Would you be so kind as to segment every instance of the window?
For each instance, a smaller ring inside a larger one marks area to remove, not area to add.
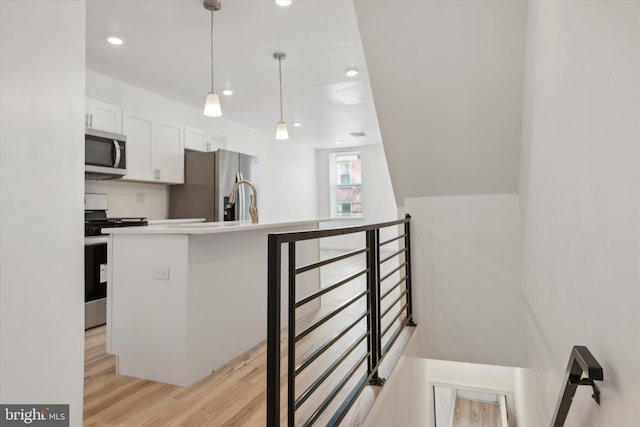
[[[331,154],[330,171],[331,183],[332,191],[331,216],[335,218],[346,217],[362,217],[362,207],[361,186],[362,182],[361,165],[361,159],[360,152],[354,152],[340,152]]]

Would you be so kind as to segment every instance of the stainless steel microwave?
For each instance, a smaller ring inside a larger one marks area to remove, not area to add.
[[[85,179],[114,179],[121,178],[127,173],[126,162],[126,152],[127,145],[126,140],[126,136],[87,128],[85,131]]]

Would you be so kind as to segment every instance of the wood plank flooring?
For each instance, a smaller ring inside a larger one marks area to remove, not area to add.
[[[485,402],[476,400],[457,398],[455,403],[453,427],[502,427],[499,404],[490,402]]]
[[[115,373],[115,357],[105,353],[105,326],[86,331],[85,352],[84,427],[164,426],[264,426],[266,417],[266,344],[261,344],[203,380],[187,388],[119,375]],[[347,426],[358,426],[363,422],[379,391],[378,387],[367,386],[340,425]],[[318,375],[326,369],[326,364],[335,359],[345,348],[339,346],[326,354],[324,363],[314,362],[296,385],[296,397]],[[354,283],[352,286],[323,299],[323,305],[320,311],[302,320],[298,332],[308,323],[320,317],[331,308],[359,289],[362,283]],[[380,376],[388,376],[414,328],[404,328],[397,342],[380,369]],[[320,389],[299,409],[302,419],[306,419],[324,397],[321,393],[334,388],[336,380],[328,380],[326,386]],[[344,277],[356,269],[362,268],[363,258],[346,262],[340,267],[345,275],[334,271],[321,273],[323,284],[331,284],[335,277]],[[297,354],[297,363],[319,346],[319,338],[313,338],[314,332],[306,342],[302,342]],[[325,425],[343,397],[351,389],[348,384],[323,416],[317,420],[317,425]],[[333,325],[317,333],[326,338],[347,326],[338,315]],[[282,334],[282,384],[286,384],[286,334]],[[362,309],[362,305],[355,304],[346,311],[344,316],[352,315]],[[283,387],[281,399],[285,415],[286,393]],[[361,334],[365,325],[350,332],[351,336]],[[366,372],[366,361],[354,377]],[[346,371],[346,367],[335,371],[341,375]]]

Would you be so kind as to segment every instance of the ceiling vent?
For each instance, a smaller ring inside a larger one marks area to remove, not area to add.
[[[365,133],[363,132],[354,132],[349,134],[352,136],[355,137],[364,137],[365,135]]]

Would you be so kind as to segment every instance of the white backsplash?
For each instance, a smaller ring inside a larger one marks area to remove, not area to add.
[[[168,204],[169,190],[168,185],[131,182],[127,182],[115,180],[97,181],[91,180],[85,180],[85,193],[102,193],[107,194],[109,207],[107,214],[111,217],[146,217],[149,219],[168,219]]]

